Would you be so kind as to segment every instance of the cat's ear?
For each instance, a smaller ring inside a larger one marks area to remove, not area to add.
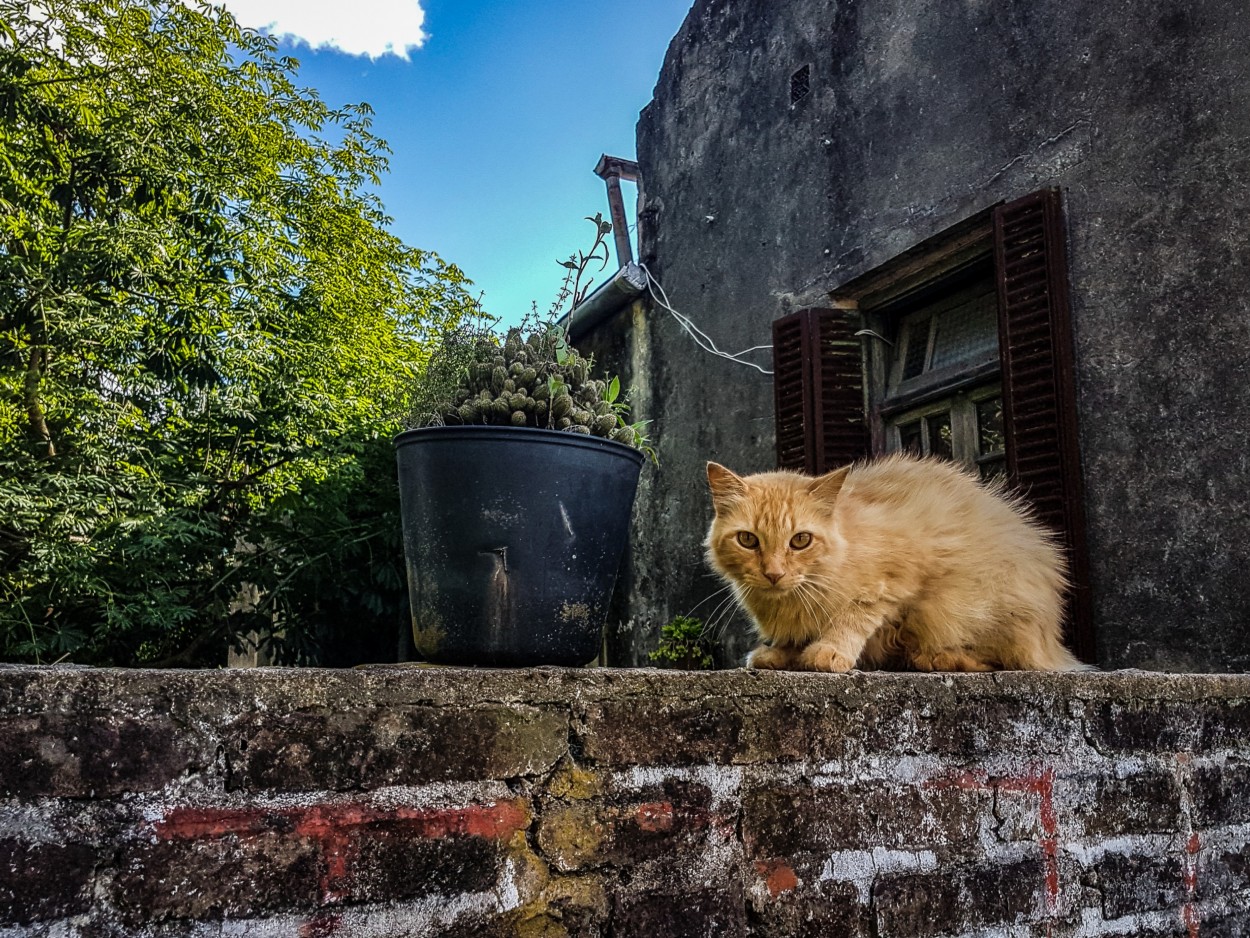
[[[739,498],[745,494],[746,488],[744,480],[730,470],[714,462],[707,462],[707,474],[713,502],[714,508],[718,513],[730,501]]]
[[[824,502],[832,502],[838,495],[852,467],[848,465],[840,469],[829,472],[816,478],[809,483],[809,492]]]

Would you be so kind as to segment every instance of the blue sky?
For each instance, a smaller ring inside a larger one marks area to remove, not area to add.
[[[619,5],[578,0],[336,0],[224,0],[241,23],[282,35],[282,51],[300,60],[300,83],[314,88],[332,105],[366,100],[376,111],[374,129],[392,147],[391,172],[379,190],[398,236],[413,246],[431,250],[461,267],[473,281],[487,311],[515,323],[534,302],[545,312],[563,277],[556,260],[588,246],[595,232],[584,216],[608,212],[604,184],[592,171],[601,153],[634,159],[637,114],[649,102],[667,47],[690,7],[690,0],[639,0]],[[624,186],[632,220],[634,186]],[[387,43],[406,52],[406,57],[383,51]]]

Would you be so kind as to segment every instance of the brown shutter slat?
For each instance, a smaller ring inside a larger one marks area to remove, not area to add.
[[[869,445],[863,407],[861,344],[846,311],[810,307],[773,322],[774,378],[778,467],[819,475],[867,455]]]
[[[994,213],[994,243],[999,299],[999,332],[1007,463],[1011,479],[1032,504],[1040,521],[1062,533],[1072,581],[1065,631],[1068,644],[1083,661],[1095,660],[1085,534],[1084,507],[1079,458],[1065,238],[1060,192],[1051,188],[998,207]]]
[[[807,468],[807,428],[810,424],[810,407],[804,374],[804,324],[800,313],[774,321],[772,328],[776,442],[778,465],[781,468],[803,471]]]

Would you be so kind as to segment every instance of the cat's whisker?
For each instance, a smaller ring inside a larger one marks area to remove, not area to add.
[[[730,588],[720,590],[706,599],[710,600],[714,600],[714,604],[708,615],[709,621],[714,618],[724,606],[725,604],[734,602],[736,598],[734,588]]]
[[[708,624],[706,628],[710,631],[714,631],[723,617],[726,608],[734,605],[732,596],[722,599],[712,611],[709,617]]]
[[[830,586],[835,585],[841,582],[840,578],[812,571],[804,572],[804,580],[809,583],[818,584],[824,586]]]
[[[714,637],[719,638],[732,619],[737,608],[742,605],[742,600],[735,586],[731,595],[722,601],[716,608],[713,615],[713,620],[709,625],[709,631]]]
[[[819,574],[805,574],[806,583],[801,585],[810,587],[815,595],[821,602],[822,606],[830,606],[837,603],[850,601],[851,597],[844,595],[841,588],[841,579]]]
[[[690,616],[701,606],[711,600],[733,590],[731,585],[726,585],[705,597],[693,606],[685,615]]]
[[[829,589],[821,589],[814,583],[805,583],[800,586],[822,612],[827,612],[834,603],[833,595]]]
[[[746,612],[749,608],[747,600],[754,591],[752,587],[743,583],[731,583],[732,595],[716,609],[719,614],[714,627],[714,634],[719,638],[733,620],[738,608]]]
[[[805,588],[805,584],[800,584],[795,591],[805,610],[812,620],[812,625],[819,627],[821,617],[819,613],[819,609],[817,597]]]

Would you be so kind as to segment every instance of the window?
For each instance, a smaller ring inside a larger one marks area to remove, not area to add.
[[[1067,640],[1078,657],[1091,662],[1094,654],[1085,542],[1084,509],[1077,444],[1072,349],[1067,292],[1066,249],[1059,191],[1045,190],[985,212],[833,292],[837,309],[807,309],[774,322],[774,362],[779,466],[818,473],[867,454],[905,450],[952,459],[975,468],[983,480],[1002,475],[1031,503],[1037,518],[1062,534],[1074,585],[1069,601]],[[857,347],[846,337],[859,336]]]
[[[1003,429],[1001,385],[996,383],[973,392],[953,394],[899,415],[889,422],[892,451],[906,451],[921,455],[933,455],[974,466],[982,481],[1006,475],[1006,456]]]
[[[1005,473],[1006,459],[1002,429],[1002,404],[998,344],[997,299],[991,258],[987,255],[903,299],[886,305],[873,317],[895,337],[884,380],[875,383],[885,391],[875,408],[883,422],[884,451],[902,450],[951,459],[975,468],[984,480]]]
[[[790,99],[791,107],[795,105],[810,93],[810,66],[805,64],[792,74],[790,80]]]

